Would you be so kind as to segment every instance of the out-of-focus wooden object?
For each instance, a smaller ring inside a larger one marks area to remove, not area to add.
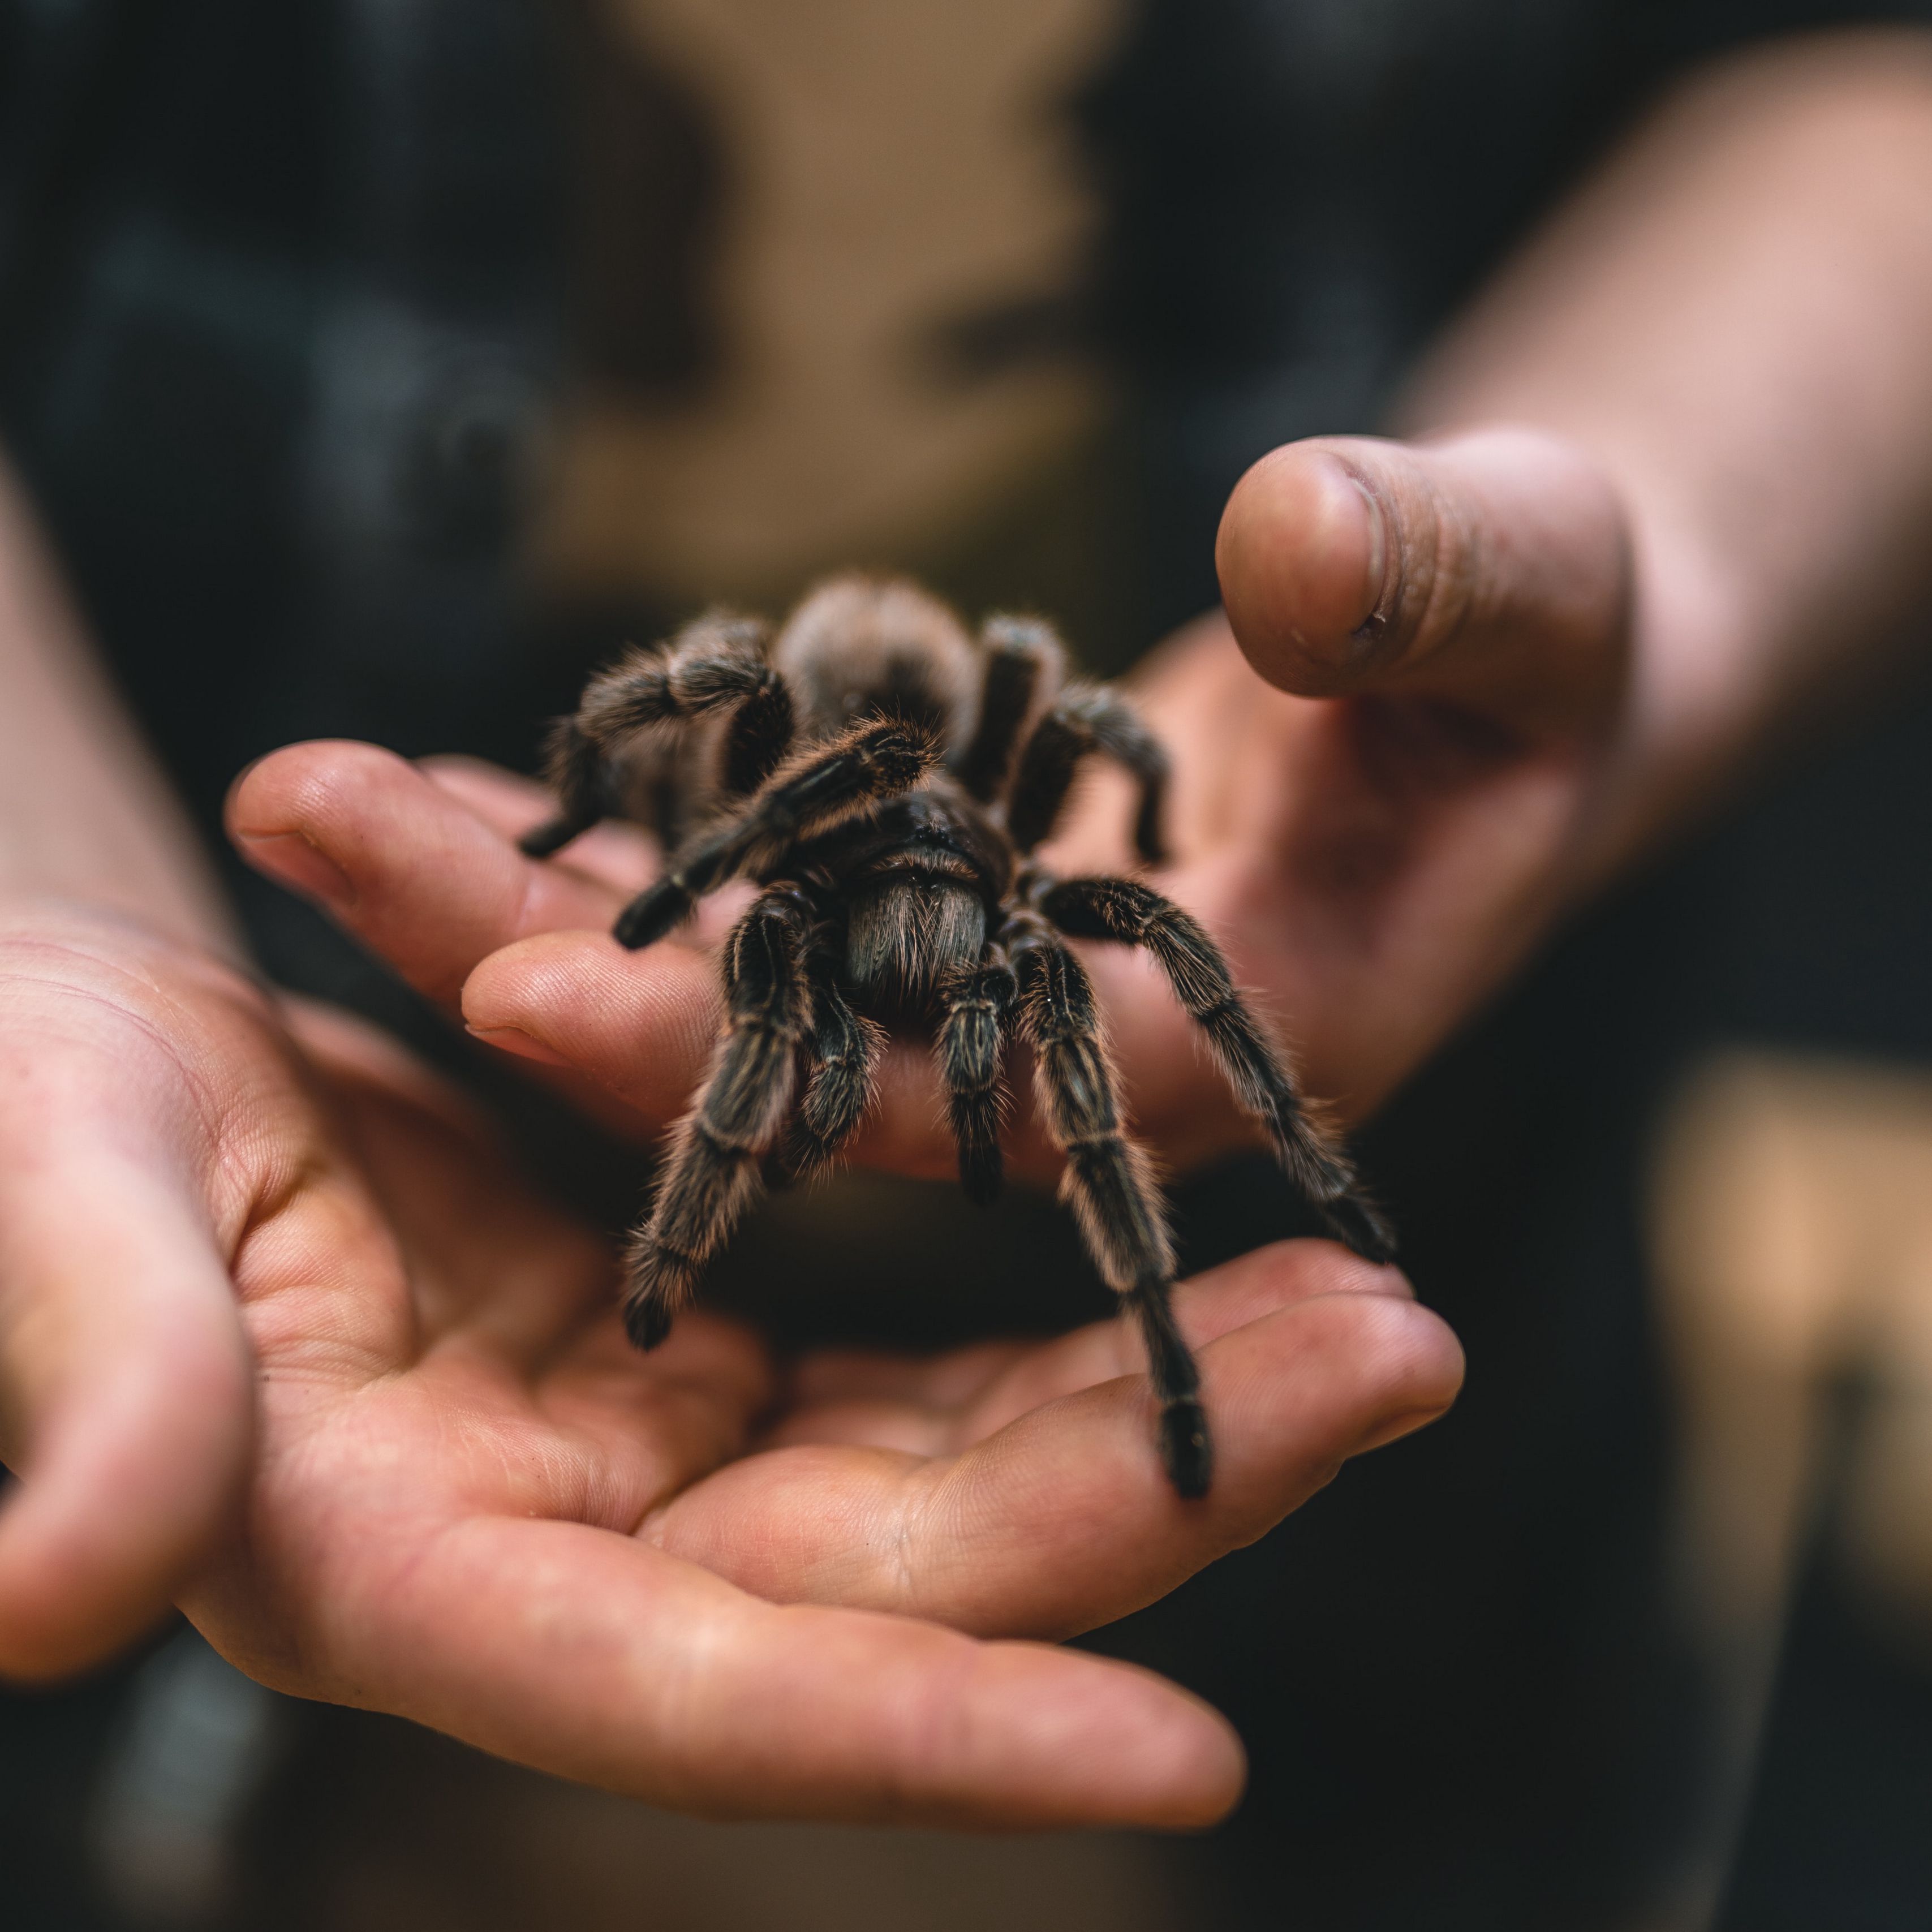
[[[1877,1610],[1932,1648],[1932,1075],[1829,1060],[1741,1053],[1710,1065],[1688,1091],[1660,1144],[1654,1251],[1684,1407],[1686,1552],[1708,1612],[1734,1628],[1778,1614],[1802,1526],[1835,1388],[1858,1387],[1842,1471],[1842,1555]]]

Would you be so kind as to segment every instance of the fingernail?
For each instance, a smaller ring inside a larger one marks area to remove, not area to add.
[[[492,1046],[541,1064],[566,1067],[572,1064],[566,1058],[527,1034],[515,1028],[481,1028],[471,1025],[466,1029],[473,1037]]]
[[[1387,626],[1388,615],[1384,603],[1388,550],[1386,520],[1380,502],[1361,478],[1351,470],[1348,479],[1364,504],[1367,519],[1368,554],[1365,577],[1364,603],[1365,615],[1352,634],[1358,639],[1372,641]]]
[[[236,839],[246,857],[257,868],[336,911],[346,910],[356,905],[357,896],[352,882],[336,863],[302,835],[292,832],[258,835],[237,832]]]

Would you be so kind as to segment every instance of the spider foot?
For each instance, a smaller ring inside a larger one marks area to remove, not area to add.
[[[640,950],[666,937],[690,916],[694,904],[689,892],[674,878],[667,878],[657,882],[626,908],[614,926],[614,933],[620,944],[631,950]]]
[[[662,1300],[654,1297],[633,1298],[626,1303],[623,1311],[624,1325],[630,1342],[640,1351],[649,1352],[656,1348],[667,1338],[672,1324],[673,1314]]]
[[[1358,1192],[1350,1192],[1321,1204],[1320,1211],[1331,1233],[1359,1256],[1374,1264],[1384,1266],[1394,1262],[1397,1245],[1393,1230],[1372,1202]]]
[[[991,1206],[1003,1190],[1004,1165],[1000,1148],[996,1140],[989,1144],[970,1148],[962,1144],[959,1150],[958,1172],[962,1189],[974,1206],[984,1208]]]
[[[548,859],[572,842],[584,828],[566,817],[560,816],[544,822],[523,835],[518,842],[519,850],[527,857],[536,860]]]
[[[694,1263],[652,1238],[647,1229],[634,1238],[628,1257],[626,1291],[622,1302],[622,1318],[629,1340],[640,1350],[648,1352],[658,1346],[669,1334],[675,1311],[687,1300],[698,1270]]]
[[[1172,1486],[1181,1498],[1191,1500],[1203,1497],[1211,1486],[1214,1450],[1204,1407],[1197,1399],[1184,1398],[1169,1402],[1160,1418],[1160,1444],[1163,1462]]]

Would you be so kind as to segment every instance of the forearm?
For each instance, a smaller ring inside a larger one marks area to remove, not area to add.
[[[1411,435],[1509,421],[1562,432],[1595,453],[1624,499],[1635,556],[1634,685],[1594,858],[1613,864],[1765,741],[1856,653],[1877,654],[1932,582],[1932,35],[1887,32],[1797,43],[1726,66],[1674,97],[1502,275],[1429,360],[1399,416]]]
[[[91,655],[16,482],[0,463],[0,902],[52,896],[128,911],[164,932],[233,952],[237,945],[215,884],[190,828]]]

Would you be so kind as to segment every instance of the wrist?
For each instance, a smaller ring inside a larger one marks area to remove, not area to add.
[[[1666,490],[1617,474],[1608,462],[1602,466],[1623,506],[1630,556],[1627,677],[1578,852],[1579,885],[1592,890],[1696,820],[1720,798],[1762,735],[1772,704],[1766,627],[1742,574]]]

